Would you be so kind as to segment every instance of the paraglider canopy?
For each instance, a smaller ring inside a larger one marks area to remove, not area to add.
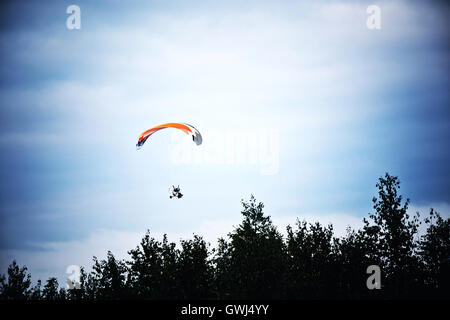
[[[140,149],[145,143],[150,136],[154,133],[160,130],[168,128],[172,128],[180,130],[184,132],[188,135],[191,136],[193,141],[198,145],[202,145],[202,137],[200,133],[196,128],[191,125],[183,123],[166,123],[152,128],[145,131],[140,134],[138,141],[136,145],[136,149]],[[169,194],[170,199],[175,198],[179,199],[184,196],[181,194],[179,185],[176,187],[172,185],[172,188],[169,189]]]
[[[139,136],[136,146],[137,149],[140,149],[151,135],[156,132],[160,130],[168,128],[172,128],[180,130],[184,132],[188,135],[191,136],[193,141],[199,146],[202,142],[202,137],[199,131],[191,125],[183,123],[166,123],[152,128],[145,131]]]

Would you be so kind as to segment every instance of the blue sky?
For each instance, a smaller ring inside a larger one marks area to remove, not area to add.
[[[448,6],[436,1],[377,1],[382,17],[381,30],[369,30],[366,26],[368,1],[194,1],[81,1],[16,1],[1,5],[0,136],[0,273],[14,258],[31,269],[34,279],[57,275],[62,283],[67,265],[89,265],[93,255],[103,257],[108,249],[124,258],[148,228],[157,238],[166,232],[172,242],[199,232],[211,241],[228,233],[240,220],[240,200],[254,194],[281,229],[298,218],[333,223],[341,235],[347,225],[356,226],[371,209],[376,180],[387,171],[400,177],[403,195],[412,199],[412,209],[426,213],[431,206],[450,216],[449,124],[449,43]],[[202,132],[204,143],[198,148],[176,133],[167,131],[155,134],[139,152],[134,149],[139,133],[155,125],[175,121],[190,123]],[[253,163],[250,156],[260,151],[254,141],[265,142],[277,164],[272,174],[261,174],[260,155]],[[229,163],[218,161],[217,154],[231,150],[224,145],[231,141],[234,147],[243,142],[243,163],[232,159]],[[73,3],[81,8],[81,30],[66,29],[66,8]],[[181,185],[184,196],[180,201],[169,201],[167,190],[172,183]],[[200,161],[180,162],[176,150],[186,150]]]

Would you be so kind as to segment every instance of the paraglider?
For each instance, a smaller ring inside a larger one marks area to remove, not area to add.
[[[147,130],[140,134],[136,147],[137,150],[141,148],[152,134],[160,130],[168,128],[172,128],[180,130],[184,132],[191,137],[194,142],[198,145],[202,145],[202,137],[200,133],[196,128],[191,125],[183,123],[166,123],[152,128]],[[179,184],[176,188],[173,184],[169,191],[170,194],[169,199],[175,198],[179,199],[184,196],[181,194]]]
[[[199,131],[191,125],[183,123],[168,123],[166,124],[162,124],[147,130],[142,133],[139,137],[136,146],[137,149],[140,149],[151,135],[156,132],[163,129],[170,128],[174,128],[180,130],[184,132],[188,135],[192,137],[192,139],[197,145],[201,145],[202,141],[202,137]]]
[[[170,189],[170,195],[169,197],[170,199],[175,198],[180,198],[184,195],[182,193],[181,195],[179,184],[178,187],[175,187],[173,184],[172,187]]]

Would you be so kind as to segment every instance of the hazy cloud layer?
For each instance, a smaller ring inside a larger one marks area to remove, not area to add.
[[[71,254],[86,263],[93,254],[102,255],[109,249],[123,252],[148,229],[178,237],[198,232],[210,238],[240,221],[240,198],[247,199],[252,193],[265,204],[274,221],[294,223],[297,217],[332,219],[338,230],[345,230],[344,224],[354,225],[371,210],[371,199],[376,193],[375,180],[387,171],[400,177],[403,193],[419,207],[450,204],[448,76],[449,29],[446,3],[411,1],[382,1],[382,30],[374,31],[366,28],[368,2],[227,1],[222,3],[164,1],[123,3],[119,1],[95,2],[79,1],[82,20],[81,30],[71,31],[65,28],[66,8],[71,3],[51,1],[35,3],[16,1],[3,6],[0,33],[0,233],[1,261],[3,269],[13,256],[23,257],[24,263],[44,274],[59,273]],[[272,175],[261,175],[260,167],[250,161],[231,164],[173,164],[174,144],[171,134],[156,135],[139,153],[134,148],[138,134],[153,125],[171,121],[193,123],[204,135],[203,154],[216,153],[224,138],[216,132],[242,131],[258,133],[262,129],[275,129],[279,137],[276,156],[279,171]],[[173,183],[182,185],[185,196],[181,201],[168,201],[167,189]],[[110,242],[115,232],[124,242],[123,246]]]

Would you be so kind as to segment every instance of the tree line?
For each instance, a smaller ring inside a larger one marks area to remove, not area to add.
[[[72,289],[60,288],[57,279],[52,276],[43,286],[40,280],[33,287],[27,268],[18,266],[14,260],[7,270],[7,275],[0,276],[0,300],[98,300],[131,299],[354,299],[381,298],[443,298],[448,296],[450,273],[450,219],[445,219],[432,208],[423,222],[419,218],[419,212],[410,217],[407,211],[410,201],[399,194],[400,184],[398,177],[387,174],[377,182],[378,195],[373,198],[373,212],[363,219],[363,227],[357,230],[348,228],[345,237],[334,237],[333,226],[297,220],[295,227],[287,226],[287,236],[282,236],[268,215],[263,214],[264,205],[252,196],[248,201],[242,201],[242,222],[224,238],[220,238],[216,247],[212,248],[201,236],[195,235],[189,240],[181,240],[180,246],[168,241],[166,234],[160,242],[152,237],[148,231],[137,247],[129,251],[129,260],[119,260],[109,250],[105,260],[93,259],[92,271],[87,272],[82,267],[79,283],[73,283]],[[367,268],[372,265],[380,266],[381,288],[370,290],[367,285]],[[420,223],[426,224],[426,232],[419,234]]]

